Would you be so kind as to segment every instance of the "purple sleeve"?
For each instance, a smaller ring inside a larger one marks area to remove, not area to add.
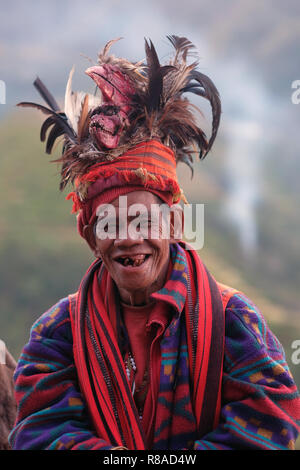
[[[282,347],[275,335],[269,329],[265,320],[255,305],[243,294],[235,294],[229,301],[226,309],[225,322],[225,347],[224,372],[222,386],[222,405],[220,422],[217,428],[196,442],[194,448],[198,450],[237,449],[257,449],[284,450],[293,449],[299,432],[300,406],[300,400],[298,391],[285,359],[285,355]]]
[[[17,418],[13,429],[9,437],[11,447],[16,450],[27,449],[79,450],[90,449],[111,449],[112,445],[96,436],[91,423],[78,386],[77,376],[73,358],[72,336],[68,308],[68,298],[62,300],[40,317],[32,327],[29,342],[24,348],[18,362],[14,378],[15,382],[15,394],[17,402]]]

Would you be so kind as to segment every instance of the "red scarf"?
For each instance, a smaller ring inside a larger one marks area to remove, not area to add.
[[[116,337],[119,319],[116,286],[101,261],[97,259],[89,268],[81,283],[77,296],[70,296],[71,318],[74,346],[74,357],[81,389],[86,401],[97,435],[115,446],[124,446],[131,450],[145,450],[145,441],[141,425],[127,377],[120,347],[120,338]],[[188,288],[184,312],[186,326],[190,371],[193,387],[193,405],[199,436],[209,431],[218,423],[220,408],[220,399],[224,338],[224,318],[222,301],[217,284],[208,272],[196,252],[185,249],[188,269]]]

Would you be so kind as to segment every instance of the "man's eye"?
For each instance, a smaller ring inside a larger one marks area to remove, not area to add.
[[[151,219],[145,218],[146,219],[142,219],[140,223],[142,226],[147,226],[151,225]]]
[[[110,223],[109,224],[107,223],[103,228],[104,231],[106,232],[110,232],[116,229],[116,224]]]
[[[106,225],[102,225],[102,226],[99,224],[96,229],[96,233],[98,236],[99,238],[99,234],[101,237],[101,232],[104,233],[115,234],[116,232],[116,223],[112,222],[113,223],[108,223],[108,222],[104,224]]]
[[[108,227],[107,231],[110,233],[114,233],[116,232],[116,228],[117,228],[116,224],[109,224]]]

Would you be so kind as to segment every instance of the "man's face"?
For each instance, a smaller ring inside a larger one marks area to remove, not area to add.
[[[96,255],[101,257],[107,269],[118,287],[122,300],[127,304],[140,305],[149,302],[149,295],[153,292],[159,290],[164,284],[169,261],[169,255],[170,237],[165,236],[167,232],[163,232],[166,222],[157,214],[161,200],[153,194],[147,191],[135,191],[126,195],[126,208],[124,213],[124,195],[111,202],[116,218],[115,223],[112,221],[104,226],[104,220],[109,220],[100,215],[96,226],[95,247],[94,251]],[[103,230],[111,229],[112,226],[114,230],[113,238],[103,239]],[[141,212],[136,212],[137,207],[144,208]],[[102,228],[99,230],[102,221]],[[137,224],[141,220],[141,225]]]

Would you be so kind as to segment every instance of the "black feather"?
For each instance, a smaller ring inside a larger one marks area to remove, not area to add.
[[[56,123],[55,117],[51,116],[45,120],[41,127],[40,134],[40,139],[43,143],[44,142],[46,138],[46,134],[49,128],[50,127],[54,124]]]
[[[213,92],[215,95],[219,95],[218,91],[211,79],[206,75],[196,70],[192,70],[189,75],[189,80],[188,84],[192,84],[191,83],[192,80],[196,80],[203,89],[212,94]]]
[[[194,93],[200,96],[204,96],[205,94],[203,87],[200,84],[194,83],[187,85],[180,90],[181,93],[189,92]]]
[[[192,164],[192,160],[190,156],[191,155],[183,154],[179,154],[178,152],[177,157],[176,165],[179,162],[185,163],[190,169],[191,171],[191,179],[193,178],[194,174],[194,169]]]
[[[22,102],[17,104],[17,106],[26,107],[32,107],[37,109],[50,116],[46,119],[42,125],[40,133],[40,138],[42,142],[46,139],[46,135],[47,131],[51,125],[54,125],[50,133],[46,143],[46,152],[51,153],[55,139],[60,136],[64,134],[68,135],[74,142],[75,136],[76,138],[74,131],[70,126],[67,121],[67,116],[63,113],[58,113],[42,105],[30,102]]]
[[[35,108],[39,110],[45,114],[54,114],[56,113],[52,110],[42,105],[36,103],[30,102],[21,102],[16,105],[16,106],[25,107],[31,107]]]
[[[37,77],[33,84],[48,105],[53,111],[57,112],[61,109],[52,95],[44,84],[40,79],[41,78]]]
[[[150,39],[150,46],[145,38],[145,49],[147,62],[148,72],[148,80],[149,78],[148,87],[148,94],[146,106],[148,112],[159,109],[161,103],[161,99],[163,87],[163,77],[161,68],[157,54],[153,44]]]
[[[209,101],[212,109],[212,130],[210,138],[205,152],[201,158],[204,158],[211,148],[216,137],[219,126],[221,113],[221,102],[218,90],[210,78],[198,71],[194,70],[189,74],[189,80],[186,86],[181,90],[184,92],[191,92],[198,95],[203,97]],[[194,79],[197,83],[192,83]]]
[[[51,154],[52,149],[56,139],[65,133],[63,128],[56,124],[55,124],[51,130],[47,139],[46,146],[46,153]]]

